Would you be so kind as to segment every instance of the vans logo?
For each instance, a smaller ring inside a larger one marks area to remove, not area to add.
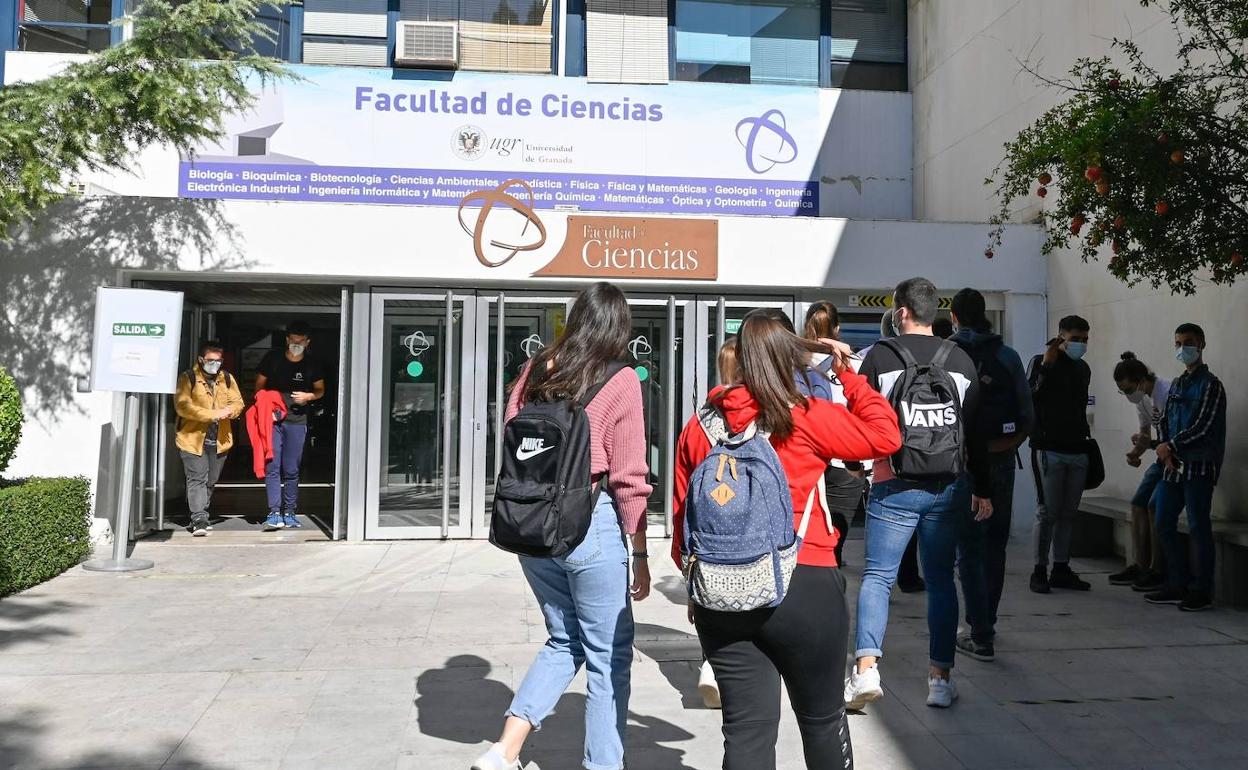
[[[903,421],[907,427],[914,427],[927,428],[953,426],[957,424],[957,414],[954,404],[950,402],[928,405],[915,405],[902,401]]]
[[[515,456],[518,461],[524,461],[548,451],[557,448],[554,446],[545,446],[545,441],[541,438],[523,438]]]

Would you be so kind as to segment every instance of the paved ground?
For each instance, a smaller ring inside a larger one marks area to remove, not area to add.
[[[136,554],[157,560],[156,570],[124,577],[75,571],[19,596],[0,601],[0,768],[387,768],[463,770],[499,728],[499,718],[543,636],[541,621],[513,559],[480,542],[443,543],[242,545],[209,540],[139,544]],[[1195,615],[1144,605],[1132,592],[1105,584],[1110,562],[1077,563],[1095,582],[1092,594],[1037,597],[1026,591],[1022,568],[1010,576],[996,664],[958,661],[962,701],[947,713],[925,708],[923,598],[896,596],[884,670],[887,698],[851,722],[858,768],[1035,767],[1207,768],[1248,766],[1248,614],[1224,610]],[[629,751],[631,766],[640,770],[708,769],[720,766],[719,713],[702,709],[695,691],[696,643],[684,619],[681,585],[669,562],[658,560],[656,581],[660,592],[637,608],[639,628]],[[579,766],[581,692],[573,691],[530,745],[529,766],[557,770]],[[795,725],[788,719],[779,748],[783,768],[802,767]],[[850,542],[851,563],[861,565],[861,541]]]

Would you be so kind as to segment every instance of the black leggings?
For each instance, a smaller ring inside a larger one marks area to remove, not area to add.
[[[843,695],[849,625],[844,578],[839,569],[799,565],[795,570],[788,594],[778,608],[738,613],[711,611],[695,605],[695,622],[703,650],[714,671],[721,694],[725,754],[723,770],[775,770],[776,747],[780,716],[780,691],[783,678],[801,732],[807,770],[852,770],[852,747],[844,708]]]

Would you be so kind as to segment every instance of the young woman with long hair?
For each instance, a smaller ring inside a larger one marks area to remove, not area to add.
[[[591,431],[591,471],[602,488],[587,537],[566,556],[554,558],[520,557],[523,572],[543,612],[549,638],[531,666],[508,709],[502,737],[472,765],[473,770],[519,770],[519,751],[532,730],[538,730],[583,664],[587,670],[584,767],[590,770],[620,770],[624,765],[624,743],[633,655],[634,625],[630,599],[640,601],[650,594],[650,577],[646,549],[645,513],[650,492],[640,382],[634,369],[626,367],[616,372],[585,408]],[[511,390],[505,419],[511,420],[526,402],[578,399],[603,380],[613,362],[625,360],[631,329],[631,314],[623,292],[605,281],[585,289],[576,297],[561,338],[531,359]],[[629,538],[632,546],[633,582],[629,582]]]
[[[739,612],[719,612],[694,605],[694,620],[703,649],[714,670],[722,697],[725,770],[774,770],[779,725],[781,680],[786,684],[801,731],[806,763],[809,768],[850,768],[852,753],[842,694],[849,626],[844,577],[836,567],[835,548],[838,534],[819,517],[812,517],[787,594],[778,607]],[[753,423],[768,434],[785,472],[794,507],[795,529],[814,487],[833,458],[859,460],[894,454],[901,444],[893,407],[849,367],[850,348],[833,340],[808,341],[793,333],[791,324],[774,312],[754,311],[745,316],[736,341],[740,384],[715,388],[708,397],[736,433]],[[692,472],[712,450],[696,417],[684,427],[676,453],[673,557],[679,565],[685,502]],[[813,352],[833,354],[832,371],[842,380],[847,406],[801,395],[795,373],[804,377]]]
[[[867,485],[863,463],[853,462],[847,463],[840,459],[834,459],[825,472],[826,501],[831,518],[839,534],[836,552],[837,564],[844,566],[842,556],[844,544],[852,521],[860,513],[865,514],[865,496]],[[806,313],[803,336],[808,340],[831,339],[840,341],[840,328],[839,313],[834,304],[828,301],[818,301],[811,305]],[[833,403],[845,403],[843,388],[838,377],[828,372],[831,382]],[[814,353],[811,361],[817,368],[827,360],[828,354]],[[850,363],[856,373],[861,363],[861,358],[853,358]]]

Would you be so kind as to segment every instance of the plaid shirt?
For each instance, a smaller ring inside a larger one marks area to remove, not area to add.
[[[1160,443],[1169,443],[1177,460],[1182,461],[1184,450],[1210,436],[1218,419],[1225,419],[1226,397],[1223,385],[1216,377],[1210,377],[1201,393],[1194,419],[1171,437],[1168,417],[1163,416],[1159,424]],[[1164,466],[1163,477],[1165,481],[1178,482],[1196,477],[1211,477],[1216,485],[1220,475],[1220,463],[1213,460],[1182,462],[1179,469]],[[1192,375],[1186,371],[1171,383],[1170,400],[1183,392]],[[1201,371],[1206,367],[1202,366],[1197,372]]]

